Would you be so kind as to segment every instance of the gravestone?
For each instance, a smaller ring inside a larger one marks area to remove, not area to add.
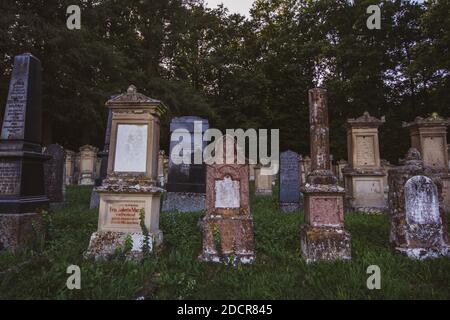
[[[165,183],[165,174],[164,170],[165,164],[165,152],[162,150],[160,150],[158,156],[158,182],[159,186],[164,187]]]
[[[411,147],[417,149],[422,156],[423,161],[425,165],[433,168],[439,171],[442,182],[443,194],[443,207],[446,212],[450,212],[450,174],[448,164],[449,160],[447,146],[447,127],[450,123],[450,120],[440,117],[437,113],[433,113],[430,117],[426,118],[418,117],[412,122],[408,123],[403,123],[403,127],[408,128],[410,132]]]
[[[301,184],[300,160],[300,156],[295,152],[289,150],[281,153],[280,158],[280,176],[279,180],[280,182],[279,201],[280,209],[284,212],[293,212],[299,210],[300,205],[300,190]]]
[[[206,188],[205,183],[206,175],[205,166],[203,163],[203,151],[206,145],[202,138],[205,131],[209,128],[209,124],[207,120],[193,116],[173,118],[170,125],[171,138],[169,158],[168,181],[166,186],[167,190],[163,204],[163,211],[193,212],[205,210],[205,196]],[[181,144],[192,151],[190,155],[190,164],[183,163],[179,164],[176,162],[181,162],[182,155],[176,153],[176,147]],[[202,163],[197,165],[194,162],[196,152]],[[196,127],[199,131],[195,134]]]
[[[80,174],[80,153],[75,153],[74,156],[74,165],[73,176],[73,180],[72,178],[73,184],[74,184],[78,185]]]
[[[140,260],[149,252],[153,250],[153,244],[158,245],[162,244],[162,233],[159,227],[159,220],[161,196],[164,190],[156,186],[157,182],[157,155],[159,148],[160,125],[159,118],[167,110],[162,102],[148,97],[138,92],[135,86],[130,86],[126,92],[109,100],[106,105],[112,112],[110,153],[108,161],[107,178],[103,180],[102,185],[95,188],[100,198],[98,227],[97,232],[92,234],[89,246],[85,256],[100,260],[106,260],[114,256],[117,249],[124,247],[129,238],[132,242],[131,252],[126,253],[127,259]]]
[[[230,152],[231,160],[234,151],[234,162],[226,164],[215,164],[207,165],[207,180],[206,213],[202,221],[203,239],[203,247],[202,252],[199,258],[201,261],[222,263],[234,265],[241,263],[252,263],[255,258],[254,240],[253,231],[253,219],[250,211],[249,196],[249,166],[245,164],[237,164],[236,144],[232,136],[225,135],[222,139],[223,143],[223,162],[226,163],[226,154]]]
[[[351,259],[351,245],[350,235],[344,228],[344,199],[345,189],[337,185],[337,179],[333,174],[330,167],[329,138],[327,95],[326,89],[317,88],[309,91],[311,148],[311,171],[308,175],[307,182],[301,189],[304,196],[305,222],[301,230],[301,245],[302,255],[307,263],[325,260],[346,260]]]
[[[48,208],[49,201],[45,194],[44,179],[44,162],[49,159],[42,154],[41,139],[41,62],[31,54],[24,54],[15,57],[0,139],[0,250],[18,251],[25,248],[34,238],[33,224],[40,220],[42,210]]]
[[[255,195],[260,196],[272,196],[273,176],[269,175],[264,172],[265,167],[261,165],[257,165],[254,167],[255,181]]]
[[[65,150],[65,156],[66,154],[65,161],[65,183],[67,186],[72,185],[74,184],[73,175],[74,177],[75,161],[75,156],[76,156],[75,152],[69,150]]]
[[[369,214],[380,214],[386,212],[387,208],[384,191],[384,178],[386,174],[381,165],[379,146],[378,129],[385,121],[384,117],[378,119],[365,112],[362,116],[356,119],[348,119],[347,135],[349,164],[342,170],[345,178],[346,194],[346,210],[350,212],[357,212]]]
[[[397,252],[404,254],[410,258],[421,260],[446,256],[450,256],[446,219],[445,215],[439,204],[442,197],[442,183],[440,179],[440,172],[432,167],[426,166],[421,159],[420,153],[417,149],[411,148],[401,166],[389,170],[389,206],[391,221],[391,231],[390,242]]]
[[[50,144],[45,150],[44,154],[48,156],[51,160],[46,161],[44,165],[45,188],[47,197],[48,197],[51,206],[56,207],[60,206],[64,201],[65,185],[64,181],[65,175],[65,153],[64,148],[57,144]]]
[[[344,168],[348,165],[348,162],[346,160],[342,159],[337,162],[337,175],[338,181],[340,185],[345,186],[345,181],[343,173]]]
[[[91,186],[95,185],[95,173],[96,161],[98,149],[90,145],[85,145],[80,148],[80,162],[79,160],[80,165],[79,170],[80,170],[78,184],[84,186]]]
[[[102,151],[98,153],[97,164],[98,168],[97,169],[97,176],[95,182],[95,186],[100,186],[107,175],[108,159],[109,153],[109,149],[111,130],[112,115],[112,111],[110,108],[108,111],[108,117],[106,131],[105,136],[104,147]],[[91,193],[90,202],[90,209],[98,209],[100,200],[98,194],[94,188]],[[115,96],[110,97],[114,98]]]

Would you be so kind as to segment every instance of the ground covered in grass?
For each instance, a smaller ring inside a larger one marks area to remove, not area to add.
[[[367,216],[352,214],[346,215],[346,225],[352,236],[352,261],[306,265],[300,256],[299,230],[303,220],[303,214],[284,215],[278,211],[276,198],[252,198],[257,254],[256,263],[235,268],[220,265],[201,263],[197,260],[201,247],[201,234],[198,224],[201,214],[162,213],[160,225],[164,235],[164,245],[151,257],[143,263],[128,262],[119,257],[111,262],[97,263],[83,259],[83,253],[87,248],[90,236],[97,226],[98,211],[88,209],[90,188],[74,187],[68,189],[66,206],[52,214],[48,224],[49,239],[36,245],[35,249],[16,255],[6,253],[0,254],[0,299],[135,299],[142,296],[148,299],[450,299],[450,258],[422,262],[412,261],[389,251],[389,222],[387,216]],[[67,277],[66,270],[69,265],[78,265],[81,269],[81,290],[68,290],[66,286]],[[381,290],[368,290],[366,284],[368,276],[366,270],[369,265],[378,265],[381,269]]]

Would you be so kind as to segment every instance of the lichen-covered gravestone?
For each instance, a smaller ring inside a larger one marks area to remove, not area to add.
[[[300,177],[301,179],[300,166],[300,156],[295,152],[289,150],[280,154],[280,180],[279,203],[280,209],[284,212],[293,212],[299,210],[300,189],[301,185]]]
[[[203,233],[203,249],[199,259],[202,261],[223,263],[235,265],[237,263],[249,263],[253,262],[255,258],[253,228],[253,219],[250,211],[249,198],[249,167],[247,164],[227,163],[223,164],[212,164],[207,166],[207,178],[206,213],[202,221]],[[223,140],[224,155],[228,144],[228,151],[235,147],[234,139],[226,135]]]
[[[404,254],[413,259],[426,259],[450,255],[445,224],[445,216],[440,206],[441,191],[442,189],[438,171],[424,165],[420,157],[420,153],[415,149],[409,149],[405,165],[389,170],[389,200],[391,219],[391,242],[397,251]]]

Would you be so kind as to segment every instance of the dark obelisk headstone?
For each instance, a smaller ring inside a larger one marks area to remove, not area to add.
[[[280,158],[280,182],[279,201],[280,209],[284,212],[293,212],[299,210],[300,191],[301,183],[300,179],[301,175],[300,170],[300,156],[295,152],[290,150],[285,152],[281,153]]]
[[[107,127],[106,129],[104,147],[102,151],[97,154],[101,158],[100,172],[100,176],[96,180],[96,186],[100,186],[107,175],[108,162],[111,131],[112,114],[112,110],[109,108],[108,113]],[[93,189],[91,193],[90,204],[90,209],[98,208],[100,202],[98,193]],[[110,97],[113,98],[114,96]]]
[[[191,212],[200,211],[205,209],[206,188],[206,168],[204,164],[194,164],[195,151],[203,158],[203,151],[206,144],[202,139],[203,133],[209,128],[209,124],[207,120],[193,116],[188,116],[172,119],[170,127],[171,137],[170,147],[167,192],[163,205],[163,211],[177,210],[183,212]],[[186,143],[188,137],[190,137],[190,145],[192,150],[191,159],[191,164],[178,164],[174,163],[174,159],[182,156],[174,152],[174,148],[182,142]],[[174,135],[174,132],[179,132],[181,129],[185,134],[177,140]],[[196,124],[199,129],[196,136],[195,131]]]
[[[65,156],[65,152],[63,147],[57,144],[52,144],[47,147],[44,154],[49,156],[50,160],[46,161],[44,165],[45,188],[46,194],[51,204],[59,205],[64,202],[64,176]]]
[[[0,139],[0,251],[5,249],[14,251],[25,247],[33,233],[32,221],[39,218],[41,209],[48,207],[48,199],[45,194],[43,162],[49,158],[42,154],[41,139],[41,64],[39,60],[30,54],[24,54],[15,57],[14,66],[12,74]]]

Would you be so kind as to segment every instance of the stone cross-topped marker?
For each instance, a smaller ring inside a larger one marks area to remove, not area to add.
[[[49,200],[45,194],[43,162],[49,158],[42,154],[41,139],[41,62],[31,54],[24,54],[15,57],[0,139],[0,250],[18,250],[24,248],[31,240],[33,221],[39,219],[41,210],[48,208]]]
[[[337,180],[331,171],[330,164],[327,95],[326,89],[317,88],[309,91],[311,148],[311,171],[307,178],[307,182],[302,189],[304,195],[305,223],[301,231],[301,245],[303,258],[309,263],[324,260],[336,260],[341,259],[346,260],[351,258],[350,234],[344,228],[344,198],[345,190],[337,184]]]

